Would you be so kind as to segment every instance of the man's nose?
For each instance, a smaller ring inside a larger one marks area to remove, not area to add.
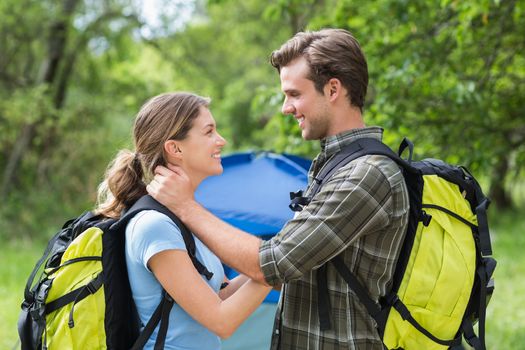
[[[285,100],[283,103],[282,108],[281,110],[283,114],[287,115],[295,113],[294,112],[294,108],[292,104]]]

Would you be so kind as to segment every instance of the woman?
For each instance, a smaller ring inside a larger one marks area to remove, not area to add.
[[[188,255],[179,227],[165,215],[148,209],[141,212],[131,219],[126,228],[126,260],[133,297],[143,324],[147,323],[160,301],[163,288],[176,301],[170,313],[169,327],[165,345],[165,349],[220,349],[220,338],[226,338],[255,310],[269,292],[270,288],[257,283],[244,276],[240,276],[229,282],[225,288],[219,289],[225,280],[223,268],[218,258],[195,237],[198,258],[214,276],[209,281],[197,272]],[[109,217],[119,217],[121,212],[131,206],[137,199],[146,194],[146,183],[153,177],[153,171],[157,165],[176,164],[186,171],[195,189],[207,176],[222,174],[221,150],[227,142],[216,131],[216,124],[208,108],[210,100],[190,93],[167,93],[152,98],[140,110],[135,120],[134,131],[135,152],[121,151],[110,166],[105,179],[100,188],[98,212]],[[149,339],[146,348],[153,348],[158,330]]]

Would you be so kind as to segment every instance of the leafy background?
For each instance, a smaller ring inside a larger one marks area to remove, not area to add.
[[[516,246],[500,243],[509,254],[519,254],[523,223],[521,216],[525,200],[524,170],[525,164],[525,1],[515,0],[275,0],[265,2],[254,0],[154,0],[2,0],[0,4],[0,201],[0,266],[11,266],[8,275],[20,278],[2,285],[5,295],[16,293],[30,268],[19,262],[35,259],[47,239],[65,219],[93,206],[96,188],[107,164],[120,148],[130,147],[131,126],[136,112],[148,98],[165,91],[185,90],[212,97],[212,110],[221,131],[229,142],[225,153],[250,149],[265,149],[312,157],[318,151],[318,143],[302,142],[296,122],[280,113],[281,95],[278,76],[268,62],[269,54],[297,31],[333,27],[349,29],[360,41],[369,62],[370,83],[365,112],[366,124],[384,126],[386,142],[394,148],[404,136],[409,136],[417,145],[418,156],[437,157],[465,165],[479,178],[498,216],[513,218],[499,221],[503,237],[511,237]],[[519,289],[515,269],[501,273]],[[516,332],[525,330],[523,323],[508,322]],[[519,260],[512,255],[507,268]]]

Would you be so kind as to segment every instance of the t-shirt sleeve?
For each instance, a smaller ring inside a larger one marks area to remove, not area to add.
[[[131,241],[131,256],[145,266],[148,270],[148,262],[151,257],[160,252],[173,249],[186,251],[186,247],[179,227],[167,216],[156,211],[150,210],[138,213],[129,223],[127,230],[131,230],[127,236]]]

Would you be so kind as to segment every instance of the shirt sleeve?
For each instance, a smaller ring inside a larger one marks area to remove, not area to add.
[[[341,168],[326,182],[308,205],[283,227],[280,233],[269,240],[262,243],[259,253],[261,268],[267,282],[271,285],[276,285],[299,278],[308,271],[319,267],[332,258],[337,255],[362,236],[381,229],[387,225],[392,211],[392,193],[390,183],[380,169],[366,161],[366,156]]]
[[[162,251],[174,249],[186,251],[186,247],[179,227],[167,216],[157,211],[149,210],[138,213],[130,222],[131,233],[129,237],[132,241],[131,248],[131,255],[148,269],[148,262],[151,257]]]

